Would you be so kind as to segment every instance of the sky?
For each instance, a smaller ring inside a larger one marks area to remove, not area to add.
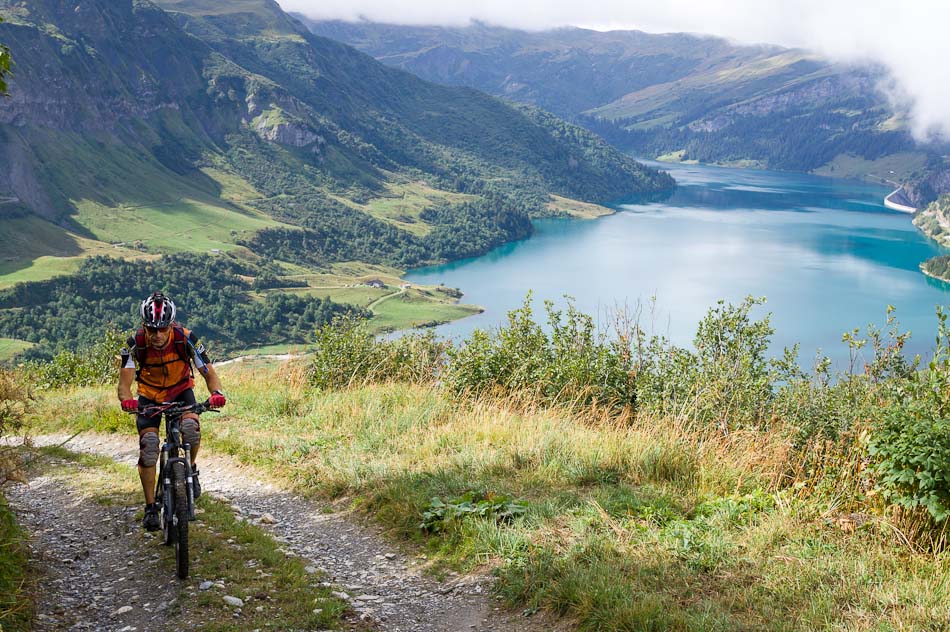
[[[743,43],[770,43],[809,49],[836,61],[877,63],[890,70],[891,79],[880,86],[893,102],[909,109],[911,129],[920,140],[936,135],[950,141],[950,0],[683,0],[519,0],[401,0],[278,0],[282,8],[320,19],[369,20],[399,24],[464,25],[474,19],[496,25],[529,30],[539,30],[569,25],[601,29],[635,29],[651,32],[690,32],[717,35]]]

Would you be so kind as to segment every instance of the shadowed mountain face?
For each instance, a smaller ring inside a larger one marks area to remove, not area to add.
[[[669,186],[670,180],[626,158],[594,137],[534,109],[515,107],[471,90],[438,86],[385,66],[347,46],[311,34],[270,0],[168,0],[155,4],[141,0],[0,0],[0,10],[8,21],[0,25],[0,39],[11,48],[16,65],[10,98],[0,101],[0,197],[18,197],[22,208],[58,221],[72,212],[77,200],[90,199],[106,205],[136,203],[142,198],[175,198],[192,189],[214,196],[221,187],[197,168],[211,165],[234,172],[266,195],[324,191],[357,198],[370,196],[396,173],[426,177],[445,185],[464,182],[470,187],[489,178],[508,188],[533,188],[591,200],[605,200],[635,189]],[[291,210],[282,208],[284,219],[294,220]]]
[[[476,24],[465,28],[414,27],[332,21],[308,22],[311,31],[349,43],[390,65],[406,69],[426,79],[481,89],[510,99],[535,104],[594,129],[618,145],[655,156],[677,152],[676,158],[716,162],[750,161],[758,166],[807,171],[826,165],[840,155],[849,154],[869,160],[915,148],[912,139],[876,87],[881,78],[879,69],[836,66],[805,52],[770,46],[736,46],[722,39],[681,34],[654,35],[635,31],[599,32],[573,28],[531,33]]]

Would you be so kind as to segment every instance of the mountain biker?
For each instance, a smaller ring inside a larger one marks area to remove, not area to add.
[[[187,404],[195,404],[193,364],[202,376],[211,394],[210,405],[216,409],[227,404],[220,380],[197,336],[176,322],[176,306],[170,299],[160,292],[154,292],[141,303],[139,311],[143,323],[121,351],[121,365],[117,393],[123,410],[129,412],[139,411],[164,402],[181,402]],[[160,415],[149,416],[139,413],[136,418],[140,446],[138,468],[146,503],[143,527],[152,532],[160,527],[158,508],[155,502],[156,468],[160,450],[159,431]],[[195,462],[200,443],[200,428],[198,416],[193,413],[183,413],[181,420],[182,442],[190,444],[195,499],[201,491]],[[132,396],[132,380],[137,382],[137,400]]]

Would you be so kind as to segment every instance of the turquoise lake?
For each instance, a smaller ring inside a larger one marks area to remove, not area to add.
[[[618,306],[641,311],[640,322],[649,330],[669,336],[677,344],[690,345],[700,318],[720,299],[735,302],[748,295],[768,297],[758,316],[770,311],[774,328],[773,352],[800,342],[802,363],[807,363],[819,349],[841,368],[849,354],[841,339],[843,332],[872,323],[884,325],[886,305],[894,304],[902,329],[912,331],[911,352],[925,353],[932,348],[936,329],[935,306],[950,303],[950,286],[922,275],[917,264],[945,251],[923,236],[911,223],[910,215],[886,209],[882,202],[889,189],[861,182],[768,171],[680,165],[660,165],[675,177],[679,186],[663,200],[630,199],[617,201],[618,213],[595,220],[542,220],[531,238],[502,246],[481,257],[408,272],[408,282],[459,287],[466,293],[462,301],[486,307],[485,313],[439,327],[440,334],[457,337],[502,323],[508,311],[519,306],[530,289],[537,300],[550,299],[563,305],[563,295],[573,296],[579,308],[604,320]]]

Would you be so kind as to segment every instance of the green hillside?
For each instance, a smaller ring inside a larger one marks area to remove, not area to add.
[[[0,41],[8,45],[17,64],[9,98],[0,100],[0,234],[14,235],[1,252],[0,288],[75,273],[89,256],[153,257],[177,253],[232,256],[252,269],[249,276],[331,272],[335,263],[356,261],[395,269],[475,255],[531,233],[530,218],[672,185],[672,179],[621,154],[595,136],[535,108],[512,105],[473,90],[444,87],[389,68],[347,46],[313,35],[270,0],[203,1],[43,0],[28,3],[0,0]],[[37,342],[34,353],[59,347],[57,334],[10,330],[11,337]],[[444,319],[445,306],[421,298],[423,323]],[[421,320],[404,314],[391,317],[380,327]],[[271,331],[257,341],[268,346],[279,342]],[[249,285],[239,298],[246,303],[256,300]],[[24,231],[39,229],[42,240]],[[471,307],[449,312],[471,313]]]

